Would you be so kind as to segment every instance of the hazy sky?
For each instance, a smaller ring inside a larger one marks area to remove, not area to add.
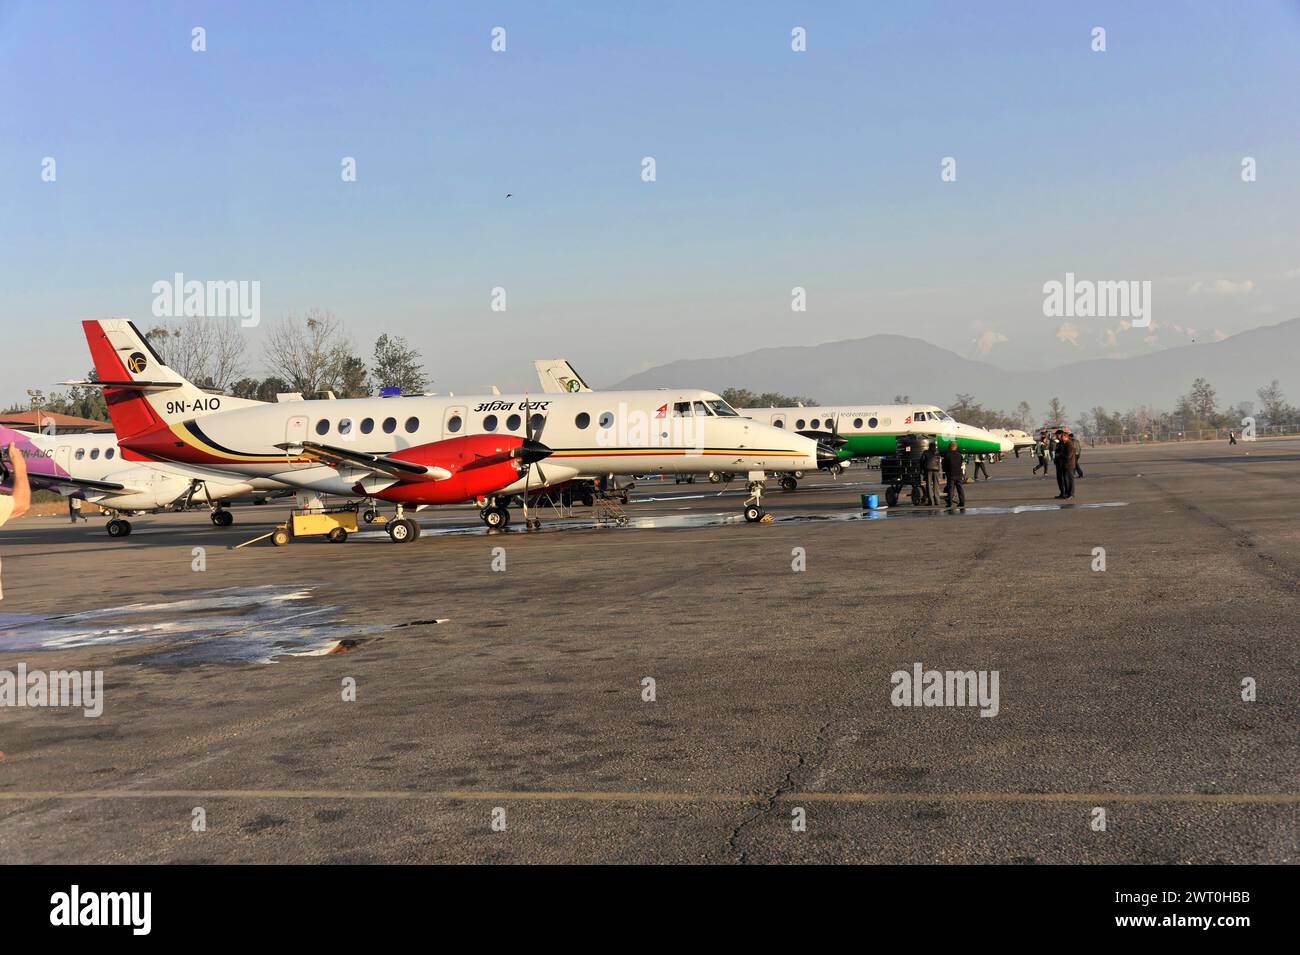
[[[316,306],[334,311],[366,356],[380,331],[405,335],[422,351],[438,391],[535,386],[530,359],[565,355],[596,385],[664,361],[897,331],[1011,368],[1141,352],[1300,316],[1300,6],[1296,2],[1026,3],[575,3],[0,3],[0,402],[85,372],[89,362],[77,320],[117,316],[151,324],[152,284],[182,271],[188,279],[260,281],[263,324]],[[1152,281],[1154,326],[1140,331],[1101,318],[1064,322],[1043,316],[1043,284],[1070,271],[1085,279]],[[808,312],[791,312],[792,287],[807,288]],[[942,158],[956,158],[956,182],[940,181]],[[806,28],[807,52],[791,51],[792,28]],[[342,157],[356,158],[357,181],[341,180]],[[507,289],[507,311],[490,310],[495,286]],[[1106,52],[1091,51],[1093,27],[1106,28]],[[1241,181],[1245,156],[1257,160],[1257,182]],[[657,181],[641,180],[644,156],[655,157]],[[191,50],[193,27],[206,29],[206,52]],[[490,49],[495,26],[506,28],[506,52]],[[44,157],[56,159],[57,180],[42,181]]]

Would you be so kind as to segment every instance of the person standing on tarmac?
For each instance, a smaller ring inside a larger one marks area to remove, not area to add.
[[[1056,499],[1071,499],[1074,494],[1074,473],[1077,463],[1076,446],[1072,439],[1063,432],[1058,432],[1058,440],[1056,446],[1054,458],[1058,486],[1060,491]]]
[[[939,478],[942,466],[941,456],[936,443],[933,439],[928,442],[922,457],[922,465],[925,482],[925,503],[930,506],[939,506]]]
[[[964,508],[965,504],[962,471],[962,455],[957,449],[957,441],[950,441],[948,449],[942,456],[942,470],[946,480],[945,491],[947,506],[952,508],[954,491],[958,501],[958,506]]]
[[[982,471],[985,481],[989,480],[989,473],[987,470],[985,462],[987,455],[979,454],[973,455],[974,465],[974,473],[971,481],[978,480],[979,475]]]
[[[1040,433],[1033,447],[1033,454],[1036,461],[1032,472],[1036,474],[1041,466],[1045,477],[1048,472],[1048,447],[1045,433]]]
[[[1229,435],[1229,445],[1237,445],[1237,440],[1235,431],[1230,430]]]

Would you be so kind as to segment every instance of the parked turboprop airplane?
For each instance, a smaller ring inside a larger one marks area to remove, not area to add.
[[[872,406],[809,407],[745,409],[745,413],[776,428],[792,430],[835,448],[839,461],[892,454],[896,450],[895,438],[906,433],[933,436],[945,447],[948,441],[956,441],[959,452],[976,454],[988,454],[1014,450],[1010,440],[983,429],[955,421],[945,412],[934,405],[878,405]],[[795,486],[789,480],[782,480],[787,491]]]
[[[244,475],[268,478],[311,493],[367,496],[395,502],[399,520],[387,524],[396,541],[418,534],[418,526],[402,517],[403,505],[474,500],[481,503],[483,520],[491,527],[508,523],[507,499],[581,479],[599,479],[611,473],[658,471],[706,473],[716,467],[748,472],[755,487],[744,508],[747,520],[761,520],[761,479],[767,470],[788,472],[816,468],[819,451],[816,441],[742,418],[715,394],[699,391],[582,393],[531,399],[527,395],[389,397],[247,405],[228,410],[166,367],[130,321],[85,321],[83,325],[121,446],[130,454]]]
[[[1017,444],[1010,434],[1003,435],[957,422],[936,406],[928,405],[875,406],[875,410],[859,410],[853,407],[741,408],[740,413],[755,420],[798,432],[836,450],[837,454],[830,466],[838,472],[838,463],[860,457],[870,457],[893,453],[897,436],[904,434],[923,434],[957,441],[959,450],[965,453],[992,453],[1012,451]],[[547,359],[534,362],[543,389],[549,393],[591,391],[586,383],[565,359]],[[798,485],[796,477],[789,474],[782,478],[782,486],[789,491]]]
[[[126,460],[111,434],[81,434],[53,435],[0,428],[0,446],[15,443],[27,462],[29,478],[33,486],[96,503],[110,512],[106,530],[111,537],[130,535],[132,523],[120,515],[124,512],[162,508],[198,494],[212,506],[211,519],[217,526],[229,526],[234,516],[219,503],[258,492],[284,488],[261,479],[245,479],[204,469]],[[9,475],[0,465],[0,485],[8,486]]]

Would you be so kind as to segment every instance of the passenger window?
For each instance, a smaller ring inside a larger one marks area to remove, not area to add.
[[[91,450],[90,456],[92,460],[99,458],[100,453],[100,449],[96,448]]]
[[[859,418],[856,418],[853,425],[855,429],[861,429],[863,425],[863,419]]]
[[[483,420],[483,429],[488,432],[493,432],[497,429],[498,421],[497,417],[494,415],[488,415]]]
[[[804,419],[800,419],[796,421],[796,430],[804,430],[806,423]]]
[[[810,423],[811,429],[815,430],[819,428],[820,424],[820,419],[813,419]]]
[[[458,415],[453,415],[447,420],[446,429],[449,433],[457,433],[461,429],[462,423],[462,418]]]
[[[585,412],[580,412],[575,418],[575,426],[580,429],[586,429],[590,423],[590,418],[589,414]]]
[[[388,434],[392,434],[396,429],[396,422],[395,418],[389,417],[384,420],[382,426],[383,431]]]
[[[315,430],[317,434],[323,436],[328,433],[330,426],[330,422],[326,419],[321,419],[316,423]]]
[[[602,429],[607,429],[613,426],[614,422],[614,413],[607,411],[601,414],[598,423],[598,427]]]
[[[783,420],[778,418],[773,420],[773,426],[777,428],[784,428],[784,424]]]
[[[105,455],[106,459],[112,459],[115,454],[115,448],[110,448],[106,450]]]
[[[878,423],[878,419],[875,417],[871,417],[868,421],[868,427],[873,429],[877,427]]]
[[[419,421],[418,417],[409,417],[405,423],[405,431],[408,433],[415,433],[419,427]]]
[[[539,429],[544,421],[544,416],[541,414],[533,414],[530,420],[530,430],[535,432]]]
[[[513,432],[519,429],[521,422],[521,417],[517,414],[512,414],[507,420],[506,426],[507,430]]]
[[[364,418],[360,424],[360,429],[363,434],[369,434],[373,431],[374,425],[374,420],[371,418]]]
[[[352,424],[351,419],[341,419],[338,425],[338,431],[340,435],[347,435],[351,430]]]
[[[82,460],[85,455],[85,450],[81,448],[78,448],[75,453],[74,457],[78,460]]]

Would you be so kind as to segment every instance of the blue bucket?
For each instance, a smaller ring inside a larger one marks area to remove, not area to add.
[[[864,510],[876,510],[878,507],[878,495],[874,494],[864,494],[862,496],[862,506]]]

